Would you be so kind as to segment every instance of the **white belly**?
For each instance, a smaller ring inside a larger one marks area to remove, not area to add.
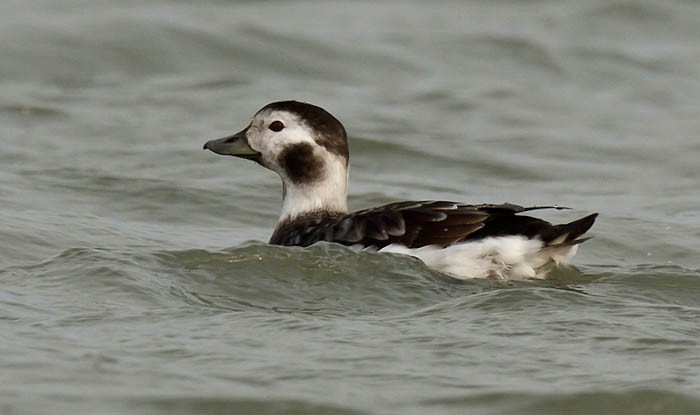
[[[411,248],[396,244],[389,245],[378,251],[409,255],[420,259],[428,266],[459,279],[480,278],[513,279],[522,279],[545,278],[547,273],[556,265],[567,263],[576,252],[577,246],[544,247],[543,243],[537,239],[529,239],[523,236],[508,236],[504,237],[492,237],[481,240],[456,244],[445,248],[430,246]]]

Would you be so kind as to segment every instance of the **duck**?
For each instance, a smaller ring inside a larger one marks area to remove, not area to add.
[[[256,112],[247,126],[235,134],[206,142],[203,148],[219,155],[227,155],[249,160],[278,174],[282,182],[282,207],[278,222],[269,240],[272,245],[305,247],[322,242],[335,243],[363,250],[412,256],[418,258],[430,268],[457,279],[490,278],[505,280],[545,279],[556,266],[568,264],[580,244],[591,238],[583,236],[593,225],[598,214],[594,213],[568,223],[555,224],[523,213],[545,209],[569,209],[555,205],[526,207],[511,203],[493,204],[473,204],[436,200],[400,201],[353,212],[347,208],[349,165],[349,150],[346,129],[340,121],[323,108],[306,102],[289,100],[269,103]]]

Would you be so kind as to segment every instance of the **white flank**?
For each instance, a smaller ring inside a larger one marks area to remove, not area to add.
[[[536,239],[529,239],[523,236],[507,236],[505,237],[491,237],[478,241],[455,244],[444,248],[429,246],[411,249],[402,245],[394,244],[387,246],[379,251],[409,255],[420,259],[430,267],[459,279],[482,278],[493,278],[506,280],[539,279],[545,278],[548,271],[555,265],[567,263],[577,250],[577,245],[560,247],[543,247],[543,243]]]

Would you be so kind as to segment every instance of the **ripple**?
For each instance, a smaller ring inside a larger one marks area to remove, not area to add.
[[[656,389],[638,389],[629,391],[609,392],[597,391],[550,395],[546,394],[508,393],[498,393],[476,394],[463,397],[448,397],[431,399],[422,402],[425,406],[449,408],[455,409],[467,406],[483,414],[494,414],[506,412],[524,414],[554,414],[574,408],[587,408],[582,413],[614,413],[620,415],[646,413],[663,413],[688,414],[700,411],[700,400],[693,397],[672,391]]]
[[[451,284],[447,278],[428,269],[419,261],[409,257],[359,252],[334,244],[318,244],[306,249],[273,246],[257,243],[250,243],[221,252],[195,251],[165,252],[156,255],[162,264],[170,269],[171,276],[191,294],[208,302],[211,306],[223,308],[265,310],[276,312],[307,313],[322,315],[350,315],[400,312],[464,293],[464,287]]]
[[[0,114],[4,114],[48,119],[65,117],[68,115],[63,111],[54,107],[31,105],[32,104],[22,105],[8,105],[0,106]]]
[[[636,24],[666,23],[673,18],[674,14],[666,8],[660,7],[652,3],[635,2],[625,1],[613,2],[615,3],[596,5],[591,7],[586,13],[587,16],[596,20],[607,20],[615,22],[617,25],[621,21],[630,21]]]
[[[480,34],[478,35],[473,35],[459,41],[462,48],[466,48],[468,55],[477,55],[482,54],[487,56],[491,59],[498,56],[504,59],[511,61],[516,64],[533,66],[541,71],[545,71],[558,76],[564,74],[563,68],[557,61],[554,56],[543,43],[529,38],[495,34]]]
[[[285,414],[292,415],[325,414],[353,415],[368,413],[363,411],[341,406],[310,401],[277,399],[272,399],[265,397],[259,399],[243,398],[228,398],[212,396],[213,397],[200,397],[144,398],[131,400],[124,405],[128,408],[174,414],[213,413]]]

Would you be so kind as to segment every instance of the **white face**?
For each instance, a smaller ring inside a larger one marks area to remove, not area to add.
[[[319,158],[323,149],[315,142],[313,131],[294,114],[286,111],[264,111],[255,115],[246,133],[248,142],[251,148],[261,154],[263,165],[281,174],[285,174],[285,167],[280,159],[285,150],[297,144],[306,143],[310,145],[309,149]]]

